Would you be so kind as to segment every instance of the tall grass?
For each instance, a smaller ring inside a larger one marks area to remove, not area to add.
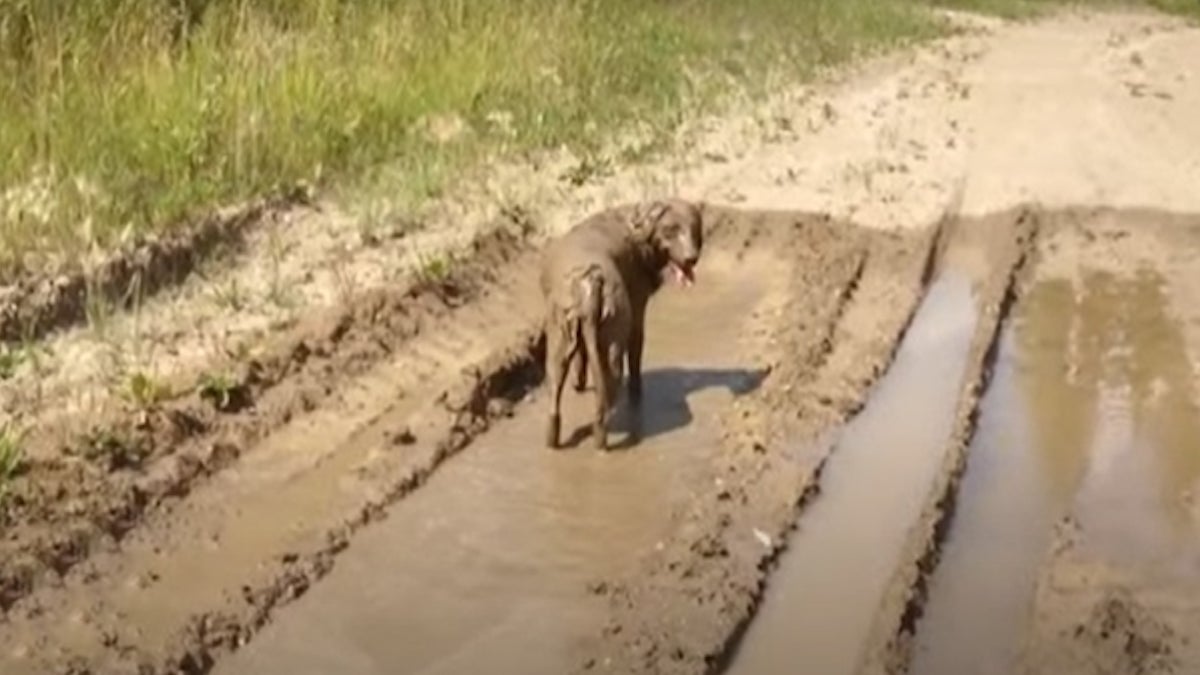
[[[169,227],[192,209],[244,198],[299,179],[353,181],[383,163],[401,168],[402,189],[417,195],[434,193],[456,170],[491,154],[565,145],[588,149],[631,122],[666,130],[684,113],[681,106],[727,78],[696,78],[696,73],[725,73],[753,83],[769,72],[804,73],[814,66],[844,59],[860,50],[926,34],[932,29],[918,13],[903,0],[318,0],[0,0],[0,279],[47,254],[77,255],[86,246],[106,246],[125,235]]]

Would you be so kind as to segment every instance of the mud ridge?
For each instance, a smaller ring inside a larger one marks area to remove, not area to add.
[[[1039,208],[1023,206],[994,217],[1006,226],[997,228],[1007,240],[995,245],[1006,250],[996,259],[1000,274],[990,274],[981,291],[984,302],[964,377],[952,434],[943,453],[942,465],[921,516],[908,538],[909,542],[884,597],[881,613],[877,615],[859,672],[893,675],[907,671],[913,639],[928,593],[928,583],[938,563],[941,548],[953,520],[958,490],[969,461],[968,450],[976,428],[980,402],[987,389],[999,347],[999,339],[1024,280],[1030,273],[1037,246],[1040,224]],[[955,224],[956,233],[962,233],[961,225]],[[955,246],[958,242],[947,241],[947,247]],[[978,226],[982,231],[989,223]]]
[[[0,609],[6,612],[47,576],[60,578],[102,544],[116,544],[151,512],[185,497],[197,483],[235,462],[242,452],[276,428],[309,411],[337,392],[338,384],[362,372],[462,306],[486,293],[498,270],[522,255],[532,255],[525,227],[516,232],[503,224],[473,241],[444,280],[416,279],[408,288],[380,290],[359,299],[349,307],[332,309],[296,327],[269,347],[263,357],[230,366],[237,374],[226,405],[217,404],[201,390],[148,410],[124,409],[99,421],[81,420],[82,429],[38,431],[28,442],[45,448],[33,456],[53,458],[33,461],[11,482],[0,513],[7,537],[0,547]]]
[[[788,550],[790,537],[797,531],[803,510],[821,495],[821,477],[832,457],[833,441],[824,439],[820,442],[827,444],[804,484],[804,488],[794,506],[794,515],[790,523],[781,532],[770,552],[759,561],[758,568],[761,575],[745,616],[734,627],[725,643],[708,661],[705,672],[715,675],[726,671],[730,666],[766,595],[770,581],[770,576]],[[887,352],[883,356],[883,364],[878,375],[883,374],[894,359],[916,316],[920,299],[936,277],[940,261],[954,228],[953,214],[957,207],[957,201],[933,227],[928,237],[924,260],[920,267],[919,291]],[[833,336],[858,288],[870,254],[866,253],[852,282],[846,289],[836,315],[836,322],[830,326],[829,339]],[[869,389],[844,408],[844,421],[848,420],[860,411],[869,397]],[[832,351],[832,345],[826,341],[829,348],[826,352]]]
[[[812,470],[810,479],[806,483],[795,505],[795,520],[783,530],[776,545],[758,562],[758,569],[761,575],[753,595],[750,599],[746,615],[737,622],[725,644],[712,656],[708,659],[705,672],[714,675],[726,672],[736,656],[738,647],[742,642],[766,596],[770,575],[777,567],[780,560],[789,550],[788,541],[793,532],[797,532],[800,516],[809,505],[821,495],[821,478],[832,456],[832,452],[826,451]]]
[[[845,250],[841,264],[826,263],[821,275],[805,274],[809,261],[797,260],[797,284],[810,292],[801,329],[774,352],[778,362],[748,408],[730,414],[725,423],[727,435],[715,490],[701,495],[679,530],[684,533],[646,561],[646,569],[634,580],[595,584],[607,598],[611,619],[599,637],[585,648],[578,672],[686,673],[719,671],[761,599],[769,570],[783,550],[786,533],[795,526],[799,511],[819,494],[819,473],[830,452],[829,433],[862,406],[870,387],[894,353],[898,334],[908,325],[917,306],[936,235],[934,227],[918,235],[867,235],[843,225],[837,240]],[[834,258],[838,243],[822,241],[823,257]],[[868,315],[872,330],[863,330]]]
[[[161,290],[182,282],[194,269],[220,246],[238,243],[251,228],[288,209],[311,202],[306,190],[295,188],[236,207],[212,212],[164,235],[150,235],[110,253],[92,269],[60,270],[52,273],[23,271],[0,287],[0,342],[11,343],[40,339],[53,330],[79,323],[85,318],[88,304],[97,300],[128,308]]]
[[[269,623],[274,613],[300,597],[313,585],[333,569],[336,556],[350,545],[350,539],[358,530],[387,516],[387,508],[418,489],[447,461],[487,431],[494,420],[514,414],[513,409],[542,381],[545,340],[540,328],[523,336],[519,345],[501,349],[439,398],[440,404],[454,413],[453,421],[433,446],[432,453],[417,465],[391,481],[380,496],[369,500],[355,513],[324,533],[322,544],[307,552],[288,555],[264,584],[243,586],[242,593],[246,605],[238,610],[197,615],[177,642],[177,648],[156,667],[138,671],[146,675],[161,673],[200,675],[209,672],[221,656],[231,653],[249,642],[256,633]]]

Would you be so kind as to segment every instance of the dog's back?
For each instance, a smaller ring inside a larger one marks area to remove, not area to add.
[[[576,264],[581,261],[603,259],[609,261],[615,268],[632,300],[648,298],[659,286],[659,277],[648,259],[649,255],[644,249],[646,245],[632,225],[636,215],[635,205],[620,205],[593,214],[578,223],[551,244],[549,255],[557,266]]]

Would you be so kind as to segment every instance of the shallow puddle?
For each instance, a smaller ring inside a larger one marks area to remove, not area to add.
[[[821,479],[821,494],[803,513],[780,564],[769,580],[766,599],[741,641],[726,672],[738,675],[770,675],[801,672],[837,675],[854,673],[885,589],[897,563],[910,526],[917,520],[951,431],[969,350],[977,321],[977,306],[969,280],[949,272],[932,284],[894,360],[861,413],[846,427]]]
[[[741,338],[754,305],[768,296],[770,279],[787,276],[761,273],[775,264],[767,255],[743,265],[716,252],[705,261],[697,287],[687,292],[669,288],[653,301],[649,315],[642,440],[625,452],[597,453],[586,437],[575,448],[554,452],[544,448],[545,390],[436,473],[427,485],[394,507],[386,520],[360,533],[329,576],[297,602],[246,649],[221,663],[216,673],[408,674],[490,673],[557,674],[569,671],[576,638],[596,632],[601,617],[591,616],[584,598],[589,581],[623,573],[667,534],[671,514],[711,464],[708,453],[720,443],[716,419],[736,395],[755,389],[762,376],[737,360],[741,350],[730,347]],[[588,423],[592,392],[577,397],[568,387],[563,434]]]
[[[1195,449],[1200,430],[1189,363],[1180,331],[1167,314],[1162,280],[1149,271],[1127,278],[1087,272],[1077,285],[1063,279],[1038,282],[1019,305],[1001,342],[994,378],[984,399],[957,507],[919,626],[911,671],[914,675],[1003,674],[1013,673],[1022,638],[1030,620],[1036,580],[1052,537],[1054,523],[1071,509],[1093,545],[1103,547],[1110,558],[1130,562],[1159,561],[1166,570],[1189,558],[1176,555],[1185,547],[1195,547],[1183,498],[1200,474],[1200,455]]]

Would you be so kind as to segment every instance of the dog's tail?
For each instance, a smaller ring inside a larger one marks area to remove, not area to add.
[[[596,364],[606,383],[611,383],[613,376],[609,371],[608,359],[600,350],[600,336],[601,324],[604,318],[606,289],[604,276],[598,267],[593,266],[587,270],[579,280],[577,288],[579,293],[577,306],[580,312],[576,328],[576,345],[582,347],[587,355],[589,363]],[[609,387],[609,405],[616,392]]]

